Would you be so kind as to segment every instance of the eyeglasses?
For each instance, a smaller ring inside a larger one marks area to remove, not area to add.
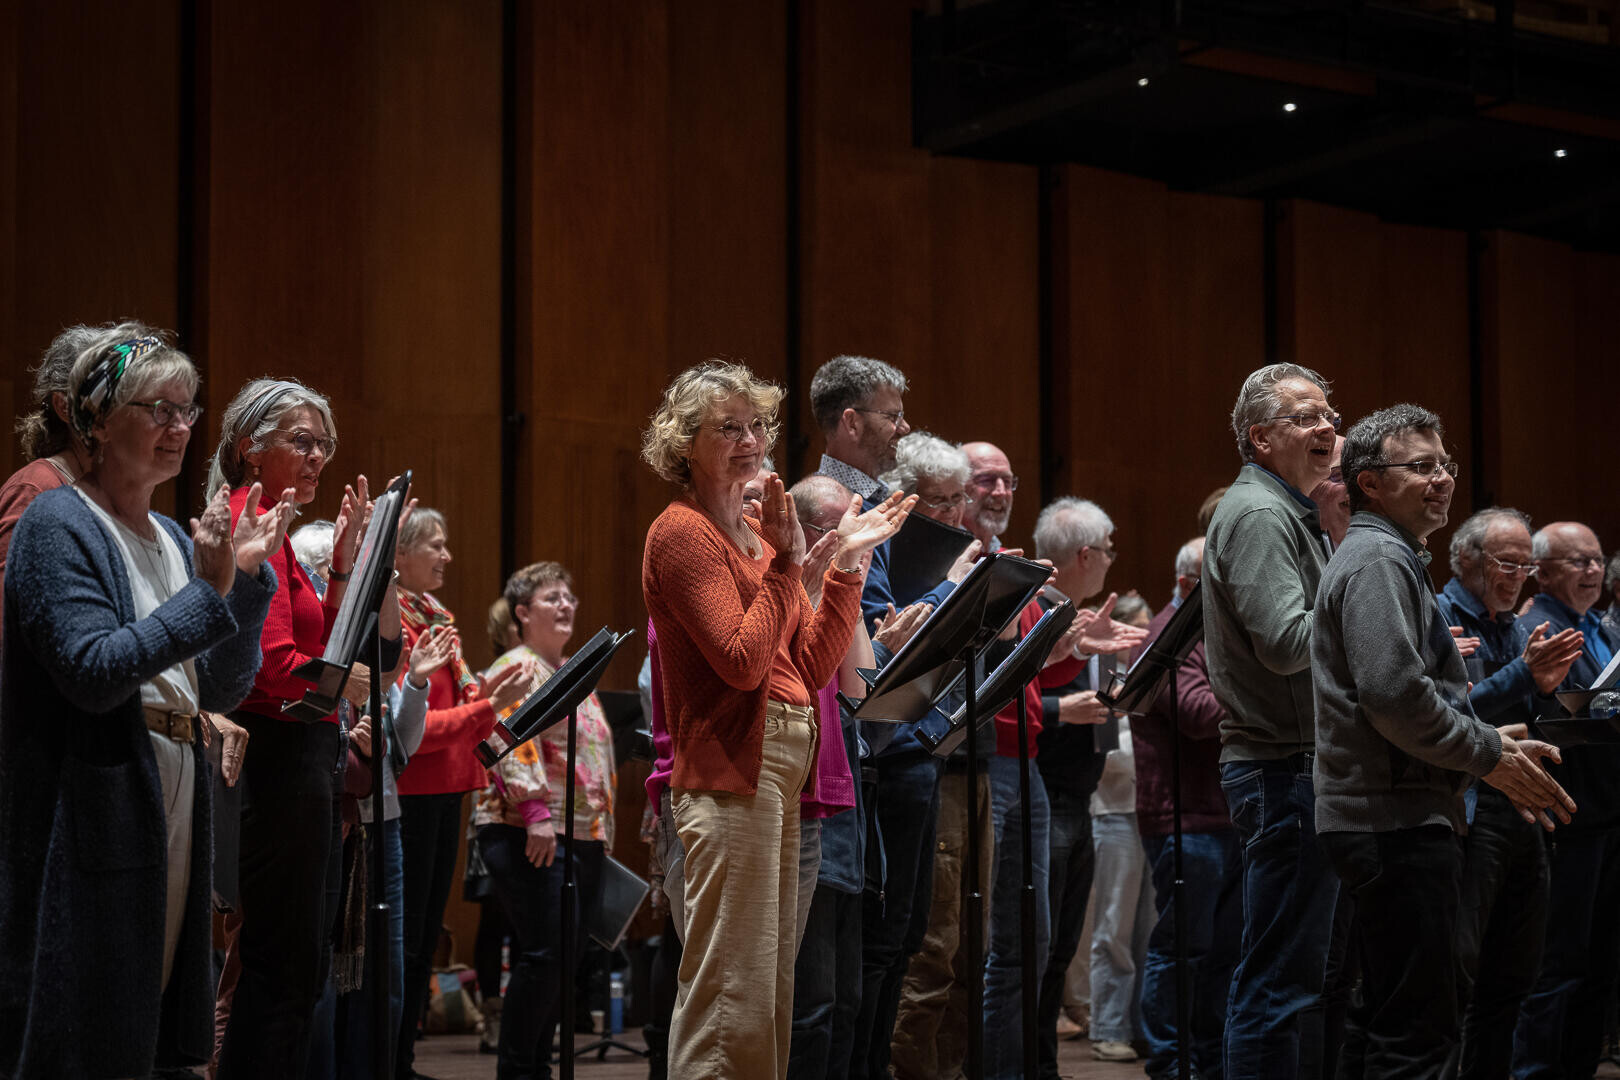
[[[737,443],[741,441],[745,433],[752,435],[759,443],[769,442],[771,435],[771,428],[763,419],[756,417],[746,426],[734,420],[728,420],[713,429],[729,442]]]
[[[949,496],[943,497],[925,497],[919,496],[919,500],[924,506],[934,510],[952,509],[964,506],[973,501],[962,491]]]
[[[1016,492],[1019,482],[1018,476],[1007,473],[981,473],[970,476],[970,482],[973,486],[987,490],[994,490],[998,482],[1004,484],[1009,492]]]
[[[1484,557],[1494,563],[1502,574],[1509,576],[1516,576],[1522,574],[1527,577],[1535,577],[1539,568],[1533,564],[1523,564],[1505,561],[1487,553],[1483,553]]]
[[[856,407],[854,411],[869,414],[880,415],[888,419],[897,428],[905,419],[905,410],[881,410]]]
[[[1111,546],[1107,547],[1102,547],[1089,545],[1085,545],[1082,550],[1089,550],[1103,555],[1110,563],[1117,558],[1117,549]]]
[[[1542,560],[1544,562],[1556,562],[1561,563],[1578,572],[1588,569],[1601,569],[1604,565],[1604,560],[1602,556],[1576,556],[1572,557],[1553,557]]]
[[[318,448],[324,458],[330,459],[334,456],[338,440],[329,436],[317,436],[305,431],[290,431],[286,429],[275,429],[279,433],[290,436],[287,444],[301,456],[307,457]]]
[[[188,428],[194,424],[203,411],[202,407],[194,402],[183,404],[175,403],[162,399],[151,401],[132,401],[127,404],[149,410],[155,424],[159,427],[169,427],[177,418]]]
[[[1325,421],[1331,425],[1335,432],[1340,430],[1342,423],[1342,416],[1330,410],[1323,412],[1309,412],[1294,414],[1281,414],[1268,418],[1268,423],[1287,420],[1299,427],[1309,430],[1313,430],[1317,428]]]
[[[1435,478],[1440,471],[1455,479],[1461,470],[1455,461],[1438,461],[1434,459],[1420,459],[1415,461],[1391,463],[1383,463],[1364,466],[1362,468],[1373,469],[1404,468],[1423,478]]]
[[[801,520],[800,524],[814,531],[818,539],[826,534],[827,532],[832,531],[832,527],[823,527],[807,520]]]
[[[534,597],[533,602],[559,606],[565,604],[577,608],[579,603],[576,596],[569,592],[560,594],[550,593]]]

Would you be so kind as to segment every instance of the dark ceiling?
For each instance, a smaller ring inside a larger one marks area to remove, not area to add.
[[[993,0],[918,18],[914,32],[914,131],[917,144],[945,154],[1033,163],[1074,162],[1160,179],[1176,189],[1253,197],[1301,197],[1375,212],[1388,220],[1463,228],[1512,228],[1596,250],[1620,251],[1620,48],[1529,33],[1412,4],[1331,2],[1107,2],[1103,0]]]

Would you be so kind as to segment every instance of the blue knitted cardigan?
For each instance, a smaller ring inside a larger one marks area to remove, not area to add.
[[[7,560],[0,672],[0,973],[0,1077],[138,1077],[147,1075],[160,1048],[166,1062],[201,1062],[212,1047],[211,888],[211,773],[197,735],[190,886],[182,933],[167,991],[161,982],[166,882],[166,835],[160,781],[140,702],[140,684],[186,658],[195,658],[202,709],[228,712],[248,693],[260,663],[259,633],[277,580],[267,565],[255,579],[239,572],[228,598],[195,577],[145,619],[137,619],[126,569],[108,532],[72,489],[41,493],[18,522]],[[191,540],[174,521],[160,517],[191,568]]]

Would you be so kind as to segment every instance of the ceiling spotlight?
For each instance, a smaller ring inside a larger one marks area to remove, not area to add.
[[[1559,148],[1554,151],[1554,156],[1561,159],[1568,157],[1568,151],[1563,148]]]
[[[1149,78],[1145,76],[1138,78],[1137,83],[1138,87],[1145,87],[1149,85]]]
[[[1288,102],[1283,105],[1283,111],[1290,113],[1297,111],[1298,105],[1293,102]]]

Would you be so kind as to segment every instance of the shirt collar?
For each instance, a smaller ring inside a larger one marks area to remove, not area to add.
[[[1314,511],[1319,509],[1314,501],[1279,475],[1256,462],[1247,462],[1249,466],[1272,478],[1297,502],[1303,507]]]
[[[1390,518],[1376,512],[1363,510],[1354,512],[1351,519],[1351,527],[1359,526],[1376,528],[1399,538],[1412,552],[1424,566],[1428,567],[1432,559],[1432,553],[1419,542],[1415,536]]]
[[[886,496],[888,492],[886,485],[855,467],[824,453],[820,461],[817,472],[839,482],[866,500],[875,500]]]

